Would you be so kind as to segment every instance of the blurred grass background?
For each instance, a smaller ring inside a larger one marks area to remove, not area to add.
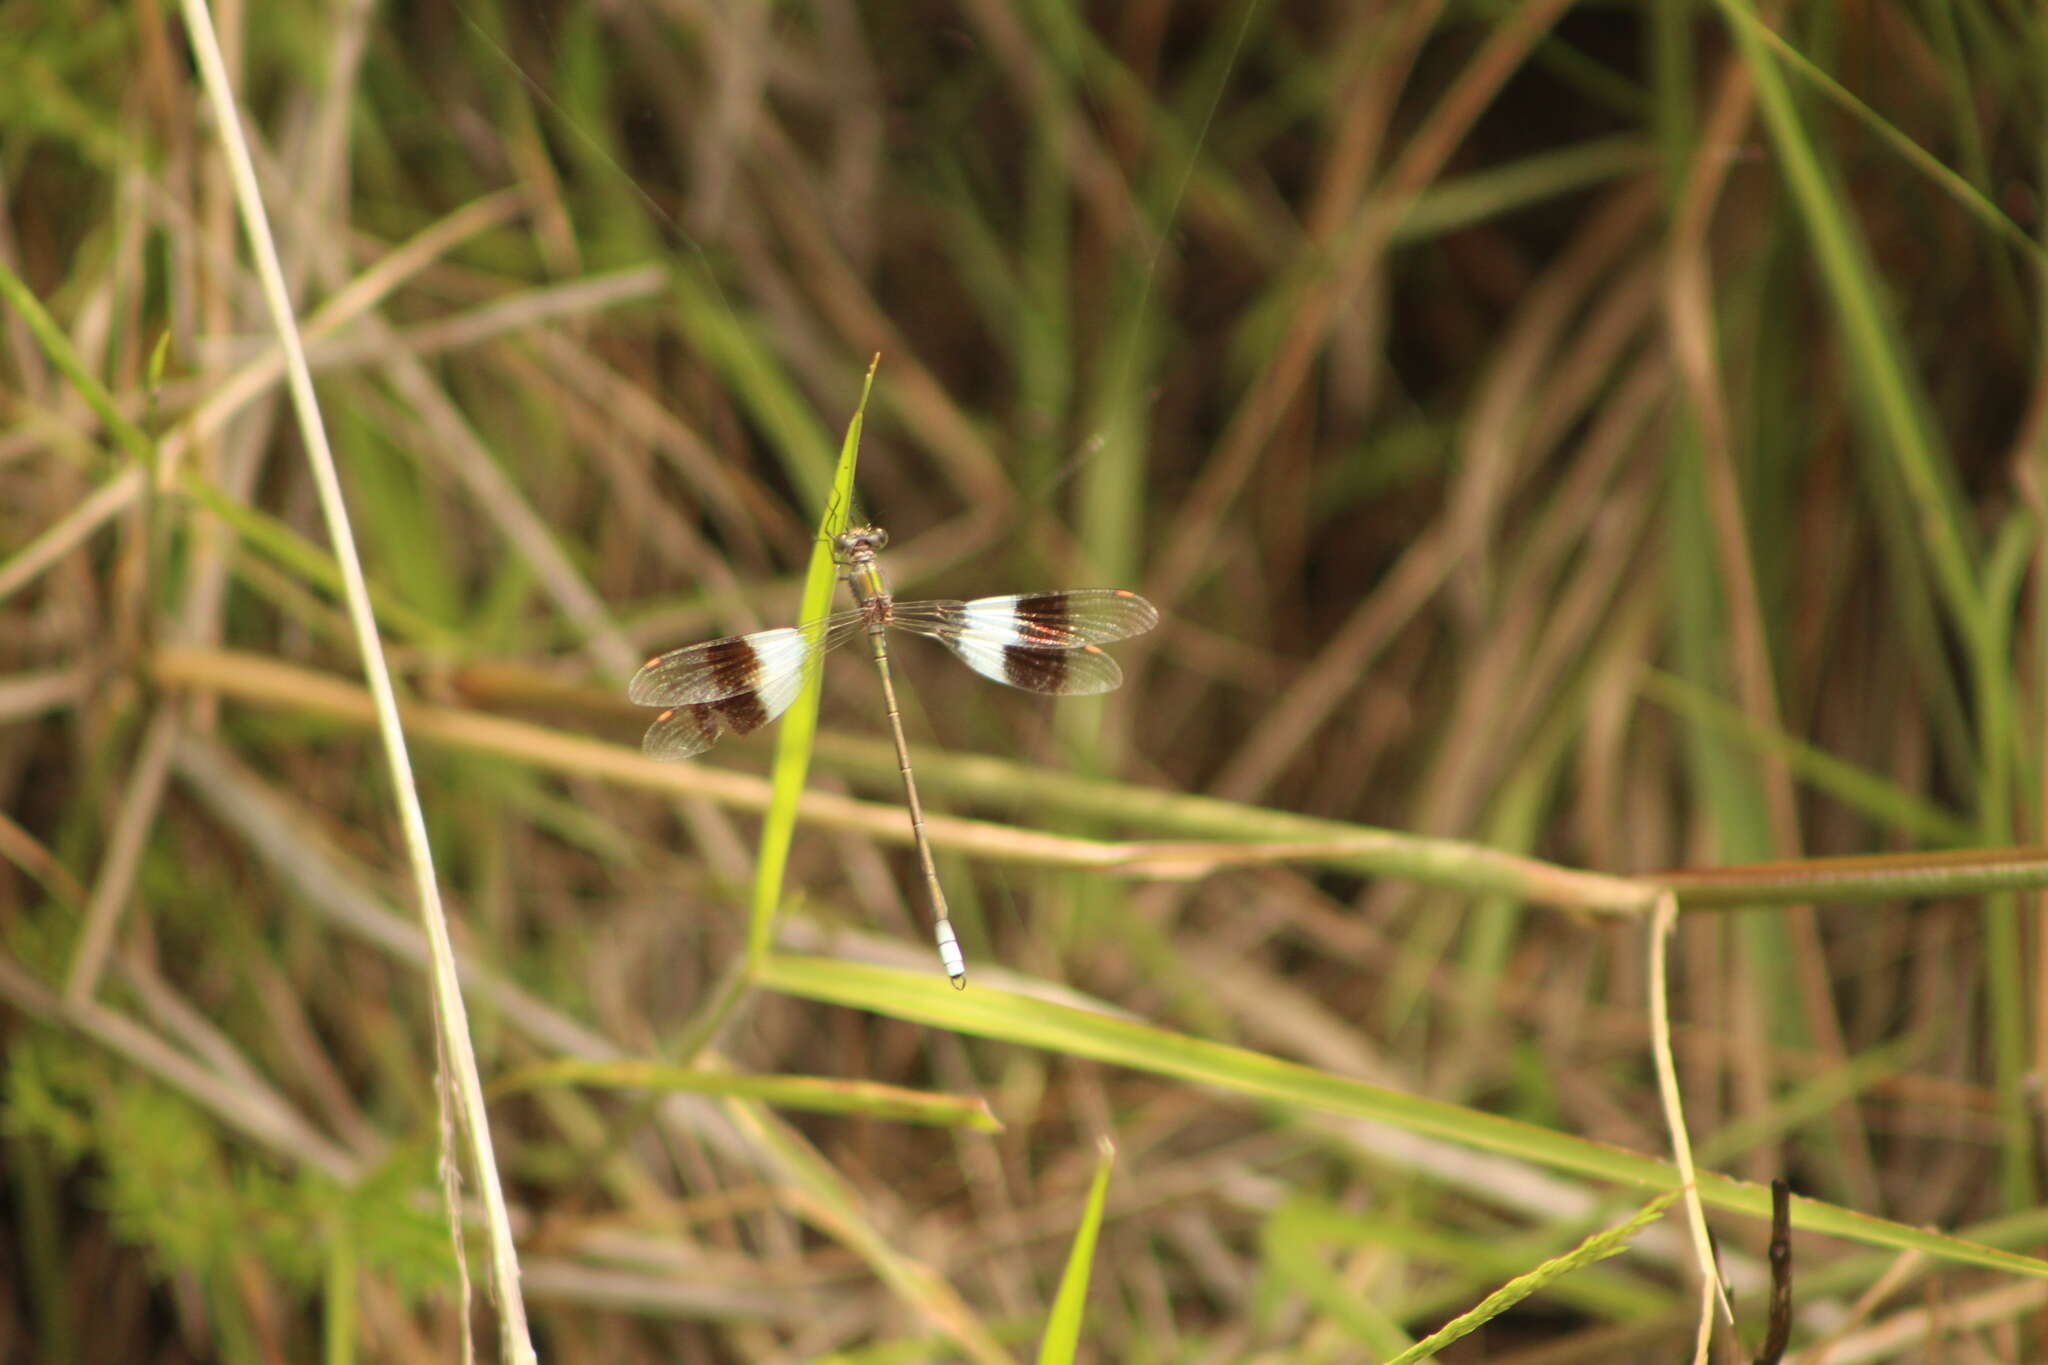
[[[1378,1360],[1631,1204],[1536,1138],[1489,1138],[1488,1115],[1660,1156],[1640,927],[1538,911],[1478,876],[1376,878],[1336,856],[1157,877],[1081,866],[1119,839],[1283,838],[1252,808],[1456,839],[1600,873],[2043,841],[2041,181],[2048,39],[2037,13],[1996,3],[1784,7],[1701,6],[1441,5],[508,5],[262,6],[217,11],[393,663],[434,719],[414,734],[418,782],[456,934],[542,1355],[605,1360],[1005,1359],[1037,1348],[1106,1135],[1116,1142],[1078,1358],[1115,1361]],[[354,695],[356,656],[183,29],[166,8],[15,1],[0,13],[0,263],[60,326],[83,377],[12,306],[0,331],[0,1041],[0,1360],[441,1360],[457,1350],[450,1249],[434,1200],[434,1051],[395,819]],[[1676,1052],[1703,1164],[1872,1216],[2038,1252],[2048,936],[2034,898],[1995,894],[1689,916],[1676,940]],[[877,351],[858,488],[906,597],[1127,585],[1161,606],[1160,630],[1116,649],[1128,682],[1104,702],[1022,698],[913,643],[896,652],[914,742],[934,828],[975,986],[944,1002],[872,675],[834,661],[810,786],[875,802],[813,808],[792,849],[775,972],[741,981],[766,741],[648,776],[622,681],[651,651],[790,619],[842,432]],[[2048,1359],[2042,1282],[1802,1237],[1799,1344],[1835,1337],[1834,1359]],[[1683,1358],[1693,1308],[1671,1223],[1629,1255],[1558,1281],[1444,1358],[1576,1362]],[[1284,1100],[1248,1053],[1444,1105],[1448,1118]],[[1762,1224],[1715,1220],[1750,1350],[1761,1336]],[[566,1060],[725,1072],[714,1086],[656,1070],[564,1073]]]

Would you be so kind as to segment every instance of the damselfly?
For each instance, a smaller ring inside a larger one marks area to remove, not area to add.
[[[896,602],[876,559],[888,541],[884,530],[870,526],[849,529],[836,538],[833,549],[856,605],[805,627],[786,627],[738,635],[669,651],[646,662],[631,682],[628,695],[635,704],[665,708],[646,732],[642,749],[657,759],[681,759],[706,751],[724,730],[744,735],[777,719],[796,698],[810,660],[864,632],[879,674],[916,846],[930,897],[940,960],[956,989],[965,985],[965,964],[933,861],[889,667],[887,633],[892,627],[939,640],[979,674],[1022,690],[1061,695],[1106,693],[1122,683],[1121,669],[1098,645],[1143,633],[1157,624],[1157,610],[1143,598],[1122,588],[1060,591],[972,599]]]

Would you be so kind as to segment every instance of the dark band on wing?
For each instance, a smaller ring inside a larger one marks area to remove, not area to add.
[[[714,702],[688,704],[669,708],[658,715],[643,738],[643,752],[658,759],[679,759],[693,756],[710,748],[719,737],[720,725],[736,735],[745,735],[763,726],[770,719],[758,693],[749,690]]]
[[[1072,621],[1068,594],[1059,591],[1018,596],[1015,600],[1014,611],[1019,632],[1029,637],[1044,639],[1063,639]]]
[[[726,694],[750,691],[759,685],[761,672],[759,656],[746,636],[736,636],[704,646],[704,662],[708,679],[717,693]]]
[[[745,735],[761,727],[770,719],[758,692],[750,689],[705,705],[716,714],[735,735]]]
[[[1004,680],[1011,686],[1026,690],[1045,693],[1058,693],[1063,691],[1069,671],[1069,651],[1036,649],[1019,646],[1008,646],[1003,649]]]

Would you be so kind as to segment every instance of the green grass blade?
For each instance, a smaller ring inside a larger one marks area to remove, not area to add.
[[[676,271],[673,282],[678,319],[694,344],[698,345],[751,417],[761,424],[792,483],[806,501],[815,501],[821,492],[829,448],[829,434],[811,415],[800,389],[778,363],[770,347],[715,288],[687,271]],[[841,479],[851,477],[845,451],[833,481],[831,506],[844,506],[837,496]]]
[[[748,958],[750,974],[757,974],[769,954],[799,804],[815,738],[822,685],[822,669],[813,662],[798,696],[781,721],[771,776],[772,797],[763,821],[750,918]],[[822,630],[822,618],[829,612],[837,577],[831,542],[847,526],[863,416],[873,385],[879,355],[869,366],[857,406],[849,422],[805,581],[799,616],[813,640]]]
[[[1002,1129],[982,1097],[935,1094],[882,1083],[815,1076],[739,1074],[637,1059],[600,1061],[571,1058],[521,1068],[491,1087],[493,1096],[552,1087],[579,1086],[664,1093],[689,1093],[755,1100],[776,1108],[822,1113],[852,1114],[887,1121],[961,1127],[988,1133]]]
[[[1394,232],[1391,242],[1399,246],[1436,238],[1644,170],[1652,151],[1639,137],[1620,135],[1570,145],[1469,174],[1445,179],[1420,192]]]
[[[1888,292],[1847,209],[1850,198],[1833,183],[1820,148],[1779,67],[1777,57],[1747,7],[1734,0],[1721,0],[1756,86],[1760,114],[1771,137],[1777,165],[1810,238],[1812,251],[1858,380],[1857,399],[1874,434],[1889,446],[1896,472],[1919,510],[1921,544],[1957,627],[1974,642],[1984,629],[1981,595],[1972,566],[1969,534],[1951,463],[1940,448],[1892,312]]]
[[[1115,1017],[984,986],[972,992],[955,992],[930,974],[810,957],[777,957],[767,963],[756,982],[768,989],[926,1025],[1132,1068],[1213,1088],[1256,1101],[1373,1120],[1595,1179],[1657,1190],[1675,1189],[1678,1175],[1665,1161],[1518,1121],[1357,1081],[1266,1055]],[[1796,1226],[1872,1245],[1918,1250],[1943,1259],[2048,1279],[2048,1262],[1802,1198],[1795,1205]],[[1699,1190],[1705,1204],[1763,1219],[1770,1215],[1768,1189],[1703,1170]]]
[[[1359,1293],[1357,1287],[1329,1263],[1321,1246],[1329,1230],[1327,1205],[1297,1196],[1281,1207],[1260,1229],[1262,1277],[1301,1297],[1323,1319],[1324,1326],[1347,1334],[1375,1360],[1398,1354],[1412,1346],[1413,1340],[1376,1299]]]
[[[326,1365],[347,1365],[359,1358],[356,1347],[358,1312],[357,1287],[359,1268],[354,1239],[354,1230],[345,1219],[335,1219],[324,1229],[326,1244],[324,1251],[323,1360]]]
[[[1949,847],[1966,847],[1979,842],[1975,826],[1942,806],[1860,766],[1836,757],[1819,748],[1752,720],[1740,710],[1681,678],[1651,670],[1644,675],[1641,694],[1702,730],[1783,762],[1793,776],[1869,819],[1912,836],[1918,842]]]
[[[120,447],[143,468],[154,470],[156,462],[155,445],[144,432],[121,413],[118,403],[96,376],[87,369],[59,324],[50,315],[30,287],[4,263],[0,261],[0,298],[20,317],[41,348],[45,356],[91,408]]]
[[[1623,1251],[1629,1239],[1661,1215],[1677,1196],[1673,1191],[1650,1201],[1626,1222],[1592,1235],[1571,1250],[1504,1284],[1479,1304],[1391,1360],[1388,1365],[1410,1365],[1430,1358],[1525,1298],[1572,1271]]]
[[[1260,1237],[1270,1272],[1274,1267],[1272,1249],[1285,1238],[1307,1246],[1281,1252],[1298,1258],[1305,1253],[1324,1265],[1332,1251],[1346,1257],[1369,1251],[1404,1257],[1422,1267],[1442,1267],[1449,1275],[1414,1273],[1410,1286],[1384,1303],[1383,1314],[1392,1322],[1416,1322],[1440,1317],[1447,1307],[1471,1299],[1471,1284],[1519,1275],[1541,1259],[1560,1254],[1569,1239],[1583,1237],[1590,1229],[1570,1220],[1506,1235],[1495,1225],[1471,1231],[1444,1231],[1439,1208],[1428,1200],[1398,1201],[1401,1207],[1375,1207],[1361,1214],[1339,1209],[1323,1197],[1296,1192],[1268,1219]],[[1669,1292],[1646,1277],[1608,1271],[1592,1271],[1556,1285],[1557,1303],[1620,1322],[1643,1322],[1663,1315],[1670,1306]],[[1407,1336],[1388,1355],[1413,1344]],[[1340,1292],[1356,1294],[1340,1280]]]
[[[1100,1141],[1097,1168],[1046,1328],[1037,1359],[1041,1365],[1070,1365],[1076,1357],[1094,1253],[1104,1210],[1108,1182],[1115,1158],[1115,1147],[1105,1138]]]
[[[1817,90],[1899,154],[1902,159],[1945,191],[1955,203],[1991,232],[2040,267],[2047,265],[2041,245],[1972,183],[1898,129],[1771,28],[1753,10],[1731,0],[1719,0],[1722,11],[1747,39],[1769,50]],[[1968,119],[1959,119],[1959,134],[1973,133],[1975,125]],[[1945,6],[1928,7],[1937,20],[1946,19]],[[1966,154],[1973,150],[1974,136],[1961,136]],[[1970,160],[1982,160],[1980,149]]]

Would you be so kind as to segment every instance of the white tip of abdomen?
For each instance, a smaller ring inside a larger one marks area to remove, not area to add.
[[[964,956],[949,920],[939,920],[935,927],[935,934],[940,960],[955,989],[964,988],[966,973]]]

